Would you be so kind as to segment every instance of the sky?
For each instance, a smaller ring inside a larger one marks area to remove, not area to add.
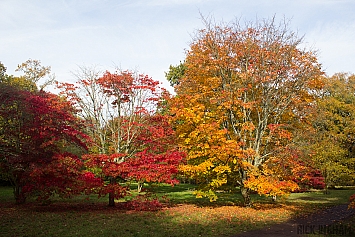
[[[195,31],[204,27],[200,16],[213,17],[216,22],[230,22],[238,19],[242,22],[274,17],[279,21],[285,19],[290,20],[289,29],[304,37],[305,46],[318,52],[318,59],[327,75],[331,76],[338,72],[346,72],[355,73],[355,0],[130,0],[0,0],[0,60],[7,68],[7,74],[17,75],[16,69],[17,65],[29,59],[40,60],[43,66],[50,66],[58,81],[67,82],[74,82],[73,72],[77,71],[79,67],[95,67],[105,70],[113,71],[118,68],[138,71],[162,82],[162,86],[170,90],[165,74],[169,69],[169,65],[176,65],[185,58],[185,53],[188,49]]]

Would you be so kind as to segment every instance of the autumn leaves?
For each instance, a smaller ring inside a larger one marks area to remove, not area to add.
[[[81,68],[81,72],[77,76],[78,80],[76,85],[66,84],[61,85],[64,95],[79,109],[82,117],[87,123],[87,132],[92,139],[91,148],[88,154],[84,155],[85,164],[93,170],[97,176],[109,180],[109,184],[105,187],[109,196],[109,206],[115,206],[114,200],[125,195],[127,187],[127,182],[136,181],[141,189],[141,184],[155,182],[178,183],[174,176],[178,173],[178,166],[185,156],[183,152],[178,150],[175,142],[175,134],[168,122],[167,117],[162,115],[158,110],[163,108],[161,102],[166,93],[164,89],[160,88],[158,83],[147,76],[128,71],[105,72],[101,77],[98,72],[88,68]]]
[[[175,88],[178,95],[171,100],[171,111],[180,146],[187,152],[187,164],[181,166],[181,170],[193,175],[199,180],[203,180],[200,187],[203,195],[215,198],[214,191],[223,186],[229,186],[231,190],[240,187],[245,190],[244,194],[246,205],[250,205],[249,190],[268,195],[282,195],[297,188],[297,184],[292,181],[292,167],[283,170],[269,162],[272,158],[274,164],[287,163],[291,166],[296,164],[287,160],[294,158],[283,154],[292,142],[293,121],[299,121],[302,109],[312,103],[314,85],[320,84],[319,78],[323,74],[313,52],[300,49],[301,40],[284,25],[278,25],[272,20],[242,27],[237,23],[224,26],[216,25],[206,21],[205,29],[198,32],[187,54],[185,62],[186,71]]]
[[[31,83],[25,83],[11,95],[14,101],[3,103],[0,112],[2,131],[1,143],[2,169],[10,175],[16,175],[12,164],[17,163],[19,152],[23,155],[23,159],[31,158],[27,171],[22,170],[21,176],[35,177],[42,183],[57,185],[60,176],[73,176],[65,181],[72,193],[83,192],[95,192],[101,195],[109,194],[109,205],[114,205],[114,200],[126,195],[129,181],[136,181],[140,185],[146,182],[161,182],[174,184],[178,182],[177,173],[199,184],[196,196],[208,196],[212,201],[216,199],[215,191],[220,189],[232,191],[240,188],[246,206],[250,205],[250,191],[269,196],[284,195],[299,188],[297,176],[309,173],[309,167],[319,169],[324,162],[310,162],[316,155],[306,149],[313,140],[304,136],[306,130],[319,135],[316,125],[321,123],[315,113],[317,105],[325,112],[325,104],[320,103],[321,95],[326,80],[315,53],[302,47],[302,40],[284,24],[277,24],[273,19],[243,25],[237,23],[215,25],[210,21],[204,19],[205,29],[198,31],[186,53],[185,61],[176,67],[171,66],[166,76],[174,87],[176,94],[171,95],[149,76],[130,71],[101,72],[93,68],[80,67],[76,75],[77,82],[57,84],[62,93],[58,95],[36,90],[29,91]],[[44,148],[50,153],[38,157],[23,148],[25,144],[19,138],[29,142],[29,147]],[[16,81],[2,73],[2,86],[9,86]],[[36,63],[28,72],[39,70],[34,75],[42,75]],[[30,77],[26,73],[24,82],[34,82]],[[351,145],[342,135],[344,142],[338,150],[344,151],[345,139]],[[26,183],[19,183],[19,194],[21,188],[26,187]],[[79,190],[75,183],[88,188]],[[37,185],[38,190],[45,190],[45,186]],[[79,147],[88,148],[86,153]],[[5,132],[15,137],[4,136]],[[7,97],[3,89],[1,96]],[[349,137],[353,133],[347,129]],[[10,152],[6,151],[10,147],[14,148]],[[338,137],[335,131],[331,136]],[[46,106],[40,106],[43,100]],[[42,163],[44,157],[49,159]],[[16,144],[21,146],[15,149]]]

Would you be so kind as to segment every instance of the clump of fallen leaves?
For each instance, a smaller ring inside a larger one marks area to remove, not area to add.
[[[158,211],[167,206],[169,201],[167,197],[164,196],[160,198],[156,196],[149,193],[148,193],[144,195],[139,195],[135,197],[131,200],[121,203],[119,203],[119,209],[137,211]]]
[[[294,213],[300,207],[293,206],[291,209],[290,206],[283,205],[263,204],[254,205],[254,208],[247,208],[239,206],[231,206],[209,207],[199,207],[195,205],[190,205],[185,204],[167,208],[165,210],[171,217],[175,218],[177,222],[191,222],[202,223],[200,222],[209,223],[223,221],[231,223],[245,222],[252,223],[258,223],[262,224],[273,223],[278,223],[286,221],[293,217]]]

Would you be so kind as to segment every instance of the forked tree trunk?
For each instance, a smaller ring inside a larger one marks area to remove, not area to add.
[[[251,190],[242,186],[241,189],[241,193],[243,197],[244,202],[244,206],[246,207],[250,207],[251,205],[250,191]]]

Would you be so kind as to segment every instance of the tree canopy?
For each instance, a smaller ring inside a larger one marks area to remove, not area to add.
[[[353,185],[355,180],[354,172],[355,168],[355,95],[355,76],[351,74],[342,73],[338,73],[330,77],[324,77],[324,87],[317,101],[317,105],[314,109],[311,120],[313,127],[312,136],[308,137],[309,144],[307,145],[312,155],[312,161],[316,167],[321,170],[326,182],[327,187],[333,187],[336,185]]]
[[[109,206],[115,206],[114,199],[122,197],[127,190],[116,180],[136,180],[140,185],[146,182],[165,182],[174,184],[178,181],[173,177],[178,171],[177,167],[184,157],[183,153],[176,150],[174,143],[175,135],[165,117],[157,112],[166,93],[159,85],[159,83],[148,76],[134,72],[118,70],[112,73],[108,71],[101,73],[92,68],[80,68],[76,84],[65,83],[59,86],[63,89],[62,93],[81,111],[81,117],[87,122],[87,132],[94,142],[90,148],[90,154],[83,156],[87,166],[100,171],[99,176],[105,176],[111,183],[104,188],[109,195]]]
[[[43,178],[44,170],[51,166],[54,159],[62,165],[63,169],[75,169],[66,163],[75,162],[79,159],[74,155],[67,152],[65,148],[67,144],[75,145],[86,150],[89,139],[87,135],[82,132],[83,125],[82,121],[75,116],[75,110],[68,101],[66,101],[54,94],[42,91],[38,92],[34,92],[23,90],[13,86],[0,83],[0,165],[1,173],[14,185],[15,197],[18,203],[24,202],[26,195],[35,189],[37,191],[45,191],[37,186],[38,182],[34,182],[33,177]],[[82,166],[76,166],[77,176],[69,176],[64,175],[64,171],[50,174],[56,178],[60,177],[67,180],[66,184],[69,186],[69,180],[73,181],[81,175]],[[41,187],[46,189],[49,193],[53,192],[60,185],[64,185],[66,182],[61,182],[53,183],[48,178],[45,186],[43,182]],[[52,166],[52,168],[58,169],[58,166]],[[62,190],[67,190],[64,186]],[[65,161],[59,158],[65,158]]]
[[[128,194],[130,181],[138,182],[139,192],[145,182],[178,184],[177,174],[198,184],[195,197],[208,197],[212,201],[217,200],[216,190],[241,191],[246,206],[251,206],[250,193],[254,192],[275,198],[310,185],[319,188],[341,185],[355,185],[355,75],[348,73],[338,73],[332,76],[325,75],[319,62],[315,51],[304,46],[303,37],[298,36],[285,21],[277,22],[272,18],[243,24],[239,21],[215,23],[212,19],[203,18],[204,28],[196,31],[185,57],[178,65],[169,67],[166,78],[174,88],[176,95],[171,95],[148,75],[129,70],[101,71],[93,67],[81,67],[73,74],[77,81],[57,83],[58,95],[44,90],[55,79],[50,66],[42,66],[40,61],[31,59],[19,65],[16,71],[23,72],[21,76],[8,75],[5,66],[0,61],[0,175],[13,183],[16,202],[21,203],[33,192],[41,198],[46,198],[55,193],[65,196],[82,193],[108,194],[110,207],[115,205],[115,200]]]
[[[315,52],[301,48],[302,40],[283,23],[278,25],[273,19],[241,26],[238,22],[229,24],[215,24],[206,20],[204,29],[198,31],[186,55],[185,63],[186,71],[176,87],[177,96],[170,101],[172,120],[179,138],[179,144],[187,153],[188,164],[182,167],[182,171],[198,180],[201,185],[201,194],[215,199],[214,190],[224,185],[241,187],[246,205],[250,205],[249,190],[254,190],[261,194],[281,195],[298,187],[290,178],[292,171],[297,165],[293,160],[289,145],[292,141],[292,131],[295,127],[296,121],[302,122],[304,108],[311,105],[314,100],[313,91],[321,87],[320,77],[323,73],[317,59]]]

